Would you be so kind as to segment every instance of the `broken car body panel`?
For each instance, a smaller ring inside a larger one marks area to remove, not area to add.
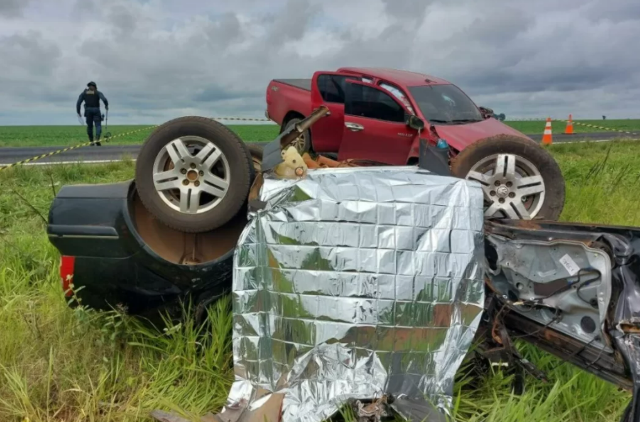
[[[586,225],[582,224],[511,220],[507,221],[489,221],[485,223],[487,286],[504,312],[502,318],[510,332],[579,367],[632,392],[633,397],[627,417],[631,422],[640,420],[638,405],[640,373],[640,359],[638,337],[640,330],[640,229],[627,227]]]
[[[196,235],[179,233],[166,227],[150,216],[138,199],[133,181],[112,184],[64,186],[58,193],[50,209],[47,229],[49,240],[61,253],[65,272],[62,286],[72,285],[75,301],[95,309],[105,310],[122,307],[132,314],[156,314],[155,310],[178,305],[177,300],[189,297],[203,304],[229,292],[235,241],[247,222],[243,214],[219,230]]]

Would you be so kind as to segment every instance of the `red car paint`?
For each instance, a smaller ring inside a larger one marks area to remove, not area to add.
[[[266,115],[284,128],[291,118],[308,116],[312,110],[322,105],[329,107],[330,115],[315,123],[311,130],[312,149],[320,153],[338,153],[338,159],[367,159],[394,165],[404,165],[419,155],[419,137],[433,144],[440,137],[448,142],[454,155],[474,142],[495,135],[506,134],[529,139],[527,136],[495,119],[484,116],[480,121],[470,123],[442,124],[429,121],[410,89],[416,87],[430,87],[448,85],[459,88],[444,79],[403,70],[363,68],[342,68],[335,72],[316,71],[311,80],[272,80],[267,88],[266,95],[267,108]],[[416,115],[425,121],[425,129],[419,134],[403,122],[382,120],[345,113],[345,103],[324,101],[319,86],[319,79],[322,75],[347,77],[351,79],[343,93],[347,101],[351,87],[362,84],[388,95],[407,113]],[[401,99],[381,85],[391,86],[405,98]],[[480,109],[460,90],[460,94],[480,113]]]
[[[75,256],[62,256],[60,266],[60,273],[63,290],[65,293],[65,297],[71,297],[73,293],[71,286],[73,283],[73,279],[75,263]]]

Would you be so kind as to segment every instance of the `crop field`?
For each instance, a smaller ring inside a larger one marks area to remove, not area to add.
[[[18,147],[67,146],[82,143],[88,141],[85,127],[79,126],[0,126],[0,147]],[[246,141],[257,142],[264,142],[273,140],[279,133],[278,125],[228,125],[228,127]],[[115,138],[110,144],[118,145],[141,144],[152,131],[154,127],[149,125],[140,125],[136,126],[109,126],[109,131],[113,136],[138,131],[129,135]],[[103,126],[103,134],[105,133]]]
[[[165,330],[154,330],[140,321],[117,312],[98,313],[82,308],[69,309],[64,299],[58,275],[59,255],[47,240],[45,221],[54,193],[65,184],[116,182],[133,178],[135,163],[127,161],[102,165],[66,165],[46,167],[20,167],[0,172],[0,341],[0,421],[19,422],[150,421],[149,412],[157,408],[178,413],[189,418],[219,410],[224,403],[233,378],[230,339],[231,322],[227,300],[218,303],[207,325],[198,328],[189,320]],[[631,395],[526,344],[519,344],[525,356],[547,372],[550,382],[546,383],[528,377],[524,396],[513,396],[510,392],[510,379],[497,369],[491,374],[475,379],[460,375],[455,390],[453,414],[458,421],[543,422],[617,422]],[[550,148],[560,164],[567,181],[567,201],[561,220],[640,226],[640,197],[636,193],[640,180],[640,143],[616,142],[612,143],[555,145]],[[41,138],[31,137],[30,142],[48,139],[44,133]]]
[[[87,142],[85,127],[79,126],[0,126],[0,147],[62,146],[67,146]],[[271,141],[276,137],[280,129],[276,124],[254,125],[232,125],[228,127],[246,141],[256,142]],[[128,126],[115,126],[109,126],[109,131],[113,136],[141,130],[129,135],[115,138],[110,144],[118,145],[142,143],[151,132],[153,127],[148,125]],[[579,121],[586,123],[602,126],[614,129],[640,133],[640,119],[635,120],[609,120],[605,121],[593,120]],[[507,121],[506,124],[526,134],[542,134],[545,126],[545,121]],[[574,124],[575,133],[606,132],[605,130],[591,128]],[[564,133],[565,122],[555,121],[552,124],[554,134]]]
[[[611,129],[618,130],[640,134],[640,119],[627,119],[623,120],[574,120],[573,128],[575,133],[583,133],[608,132],[606,130],[579,125],[579,123],[587,124],[604,127]],[[505,121],[506,124],[526,134],[541,134],[544,132],[546,121]],[[566,122],[560,121],[552,121],[552,130],[554,134],[560,134],[564,133],[566,126]]]

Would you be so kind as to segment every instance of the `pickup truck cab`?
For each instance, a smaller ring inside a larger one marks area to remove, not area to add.
[[[479,107],[457,86],[443,79],[424,74],[392,69],[356,68],[341,68],[336,71],[318,71],[309,79],[275,79],[270,82],[266,91],[267,117],[280,125],[281,131],[298,122],[323,104],[329,109],[329,115],[318,121],[296,141],[299,152],[336,153],[339,160],[353,159],[368,160],[388,165],[412,165],[418,162],[420,141],[434,147],[441,138],[448,144],[451,169],[456,176],[478,181],[484,186],[488,215],[519,219],[542,217],[553,220],[559,218],[564,202],[564,184],[560,169],[549,153],[525,135],[494,118],[491,110]]]
[[[528,139],[526,136],[482,112],[466,94],[456,86],[445,80],[431,76],[406,71],[383,69],[342,68],[335,72],[318,71],[314,74],[312,79],[278,79],[271,81],[267,89],[267,116],[284,128],[295,119],[301,119],[309,115],[312,110],[322,105],[328,106],[331,114],[313,125],[306,147],[318,153],[338,153],[340,159],[367,159],[393,165],[403,165],[418,157],[418,131],[406,126],[406,114],[416,115],[425,122],[425,131],[420,136],[435,144],[438,135],[446,140],[454,152],[458,152],[476,141],[489,136],[507,134]]]

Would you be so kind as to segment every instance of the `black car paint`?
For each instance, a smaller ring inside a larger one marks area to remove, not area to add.
[[[135,189],[133,180],[117,184],[64,186],[57,195],[50,209],[48,229],[49,240],[63,256],[75,256],[74,281],[74,291],[83,304],[95,309],[106,310],[121,304],[132,314],[145,314],[152,310],[176,305],[178,299],[193,298],[197,302],[222,295],[230,290],[231,282],[233,249],[215,261],[199,265],[179,265],[168,261],[156,254],[137,233],[131,204]]]

